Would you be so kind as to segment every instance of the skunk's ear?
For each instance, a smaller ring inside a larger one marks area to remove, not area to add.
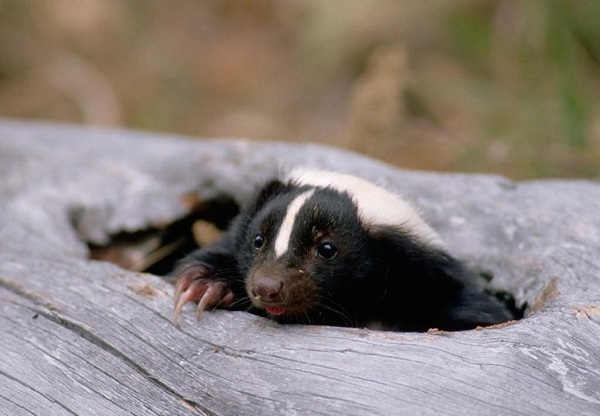
[[[277,196],[287,189],[290,186],[277,179],[272,179],[262,186],[256,190],[254,196],[249,201],[246,207],[246,211],[248,215],[253,215],[259,211],[266,203]]]

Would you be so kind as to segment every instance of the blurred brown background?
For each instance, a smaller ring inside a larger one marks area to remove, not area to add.
[[[218,1],[110,0],[0,0],[0,116],[55,120],[95,125],[120,126],[205,137],[235,136],[263,140],[308,141],[349,148],[407,168],[500,173],[514,179],[546,177],[600,177],[600,2],[596,0],[499,1],[487,0],[324,0],[222,0]]]

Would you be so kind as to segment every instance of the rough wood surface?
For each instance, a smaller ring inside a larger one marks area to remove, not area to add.
[[[2,121],[0,129],[0,414],[13,415],[126,415],[259,414],[430,415],[600,415],[600,184],[586,181],[540,181],[515,184],[496,176],[404,172],[353,154],[312,145],[254,144],[236,140],[200,141],[141,133]],[[451,333],[435,332],[419,334],[319,327],[282,326],[246,313],[220,311],[204,314],[200,323],[194,321],[191,305],[185,310],[180,329],[172,325],[172,287],[156,276],[128,272],[109,264],[87,260],[85,241],[105,242],[110,234],[171,220],[185,210],[179,198],[193,189],[206,197],[225,191],[242,200],[255,182],[289,166],[308,162],[314,166],[355,172],[408,195],[422,207],[425,216],[441,234],[451,252],[493,276],[491,286],[514,293],[519,303],[528,302],[530,317],[500,328]]]

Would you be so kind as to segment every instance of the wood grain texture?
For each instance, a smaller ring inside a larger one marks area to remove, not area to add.
[[[583,181],[538,181],[516,184],[496,176],[424,173],[398,170],[356,155],[313,145],[253,144],[241,141],[198,141],[139,133],[0,121],[0,401],[0,414],[17,415],[131,415],[331,414],[432,415],[600,415],[600,184]],[[530,317],[504,327],[455,333],[433,332],[423,334],[379,332],[370,330],[280,325],[246,313],[221,311],[204,314],[200,322],[194,321],[192,304],[186,306],[179,329],[172,325],[172,287],[156,276],[128,272],[109,264],[87,260],[84,239],[101,243],[118,230],[135,230],[183,214],[182,195],[194,190],[205,197],[226,191],[242,201],[256,181],[308,160],[312,166],[355,172],[406,194],[423,208],[424,215],[441,234],[450,251],[492,276],[491,286],[514,293],[518,301],[530,304]]]

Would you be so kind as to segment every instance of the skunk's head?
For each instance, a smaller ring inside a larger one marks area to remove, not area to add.
[[[293,171],[284,181],[275,180],[264,186],[247,210],[238,241],[240,266],[246,275],[246,290],[254,306],[264,310],[270,315],[283,320],[318,323],[322,321],[352,324],[352,309],[359,307],[366,308],[380,299],[385,294],[387,274],[381,270],[386,267],[378,252],[382,249],[375,241],[375,236],[382,231],[395,230],[410,240],[422,245],[435,246],[440,244],[437,236],[419,217],[413,208],[401,199],[387,191],[362,179],[343,174],[319,171]]]

